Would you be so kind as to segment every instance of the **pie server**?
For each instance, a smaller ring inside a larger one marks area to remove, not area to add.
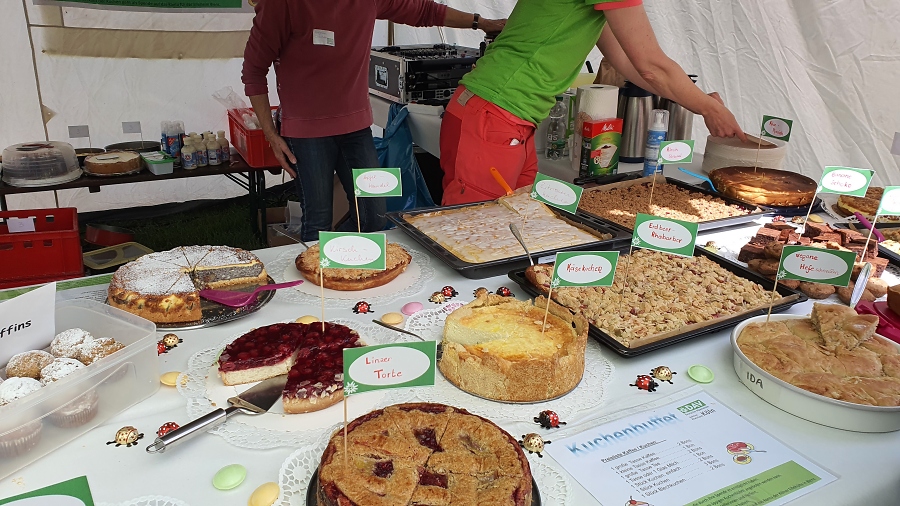
[[[415,337],[420,340],[424,342],[428,342],[429,341],[416,334],[376,319],[371,320],[377,324],[383,327],[402,333]],[[436,347],[436,360],[439,361],[441,360],[443,352],[443,345],[441,342],[437,342]]]
[[[238,412],[250,415],[257,415],[267,412],[281,396],[288,377],[284,374],[263,381],[238,395],[227,400],[229,407],[224,409],[219,408],[175,430],[155,439],[154,443],[145,448],[148,453],[163,453],[171,446],[191,438],[223,423],[231,415]]]

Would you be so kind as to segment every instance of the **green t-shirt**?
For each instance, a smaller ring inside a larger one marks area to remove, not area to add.
[[[590,51],[595,45],[606,22],[604,13],[594,9],[594,4],[615,0],[519,0],[512,12],[504,29],[494,42],[489,45],[485,55],[477,61],[476,67],[460,81],[472,92],[523,119],[536,124],[546,118],[555,102],[555,96],[563,93],[575,79]]]

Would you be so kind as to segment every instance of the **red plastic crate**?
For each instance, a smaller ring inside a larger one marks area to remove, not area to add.
[[[252,130],[247,128],[243,123],[241,116],[242,111],[237,109],[228,110],[230,135],[232,144],[249,166],[254,168],[281,167],[270,145],[261,129]],[[272,107],[273,112],[278,107]]]
[[[83,276],[82,254],[76,207],[48,209],[24,210],[0,212],[0,217],[3,221],[0,225],[0,289],[28,285]],[[27,218],[34,217],[35,232],[9,233],[6,218]]]

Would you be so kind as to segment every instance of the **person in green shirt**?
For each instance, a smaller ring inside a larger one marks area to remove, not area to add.
[[[665,55],[659,45],[640,0],[519,0],[500,35],[488,48],[473,70],[462,79],[444,114],[440,135],[441,166],[444,172],[442,205],[449,205],[494,199],[504,194],[504,189],[489,173],[494,166],[509,185],[518,188],[532,183],[537,172],[537,158],[534,140],[535,126],[548,115],[557,95],[562,94],[575,79],[592,47],[596,44],[608,61],[629,80],[642,88],[673,101],[702,116],[712,136],[745,138],[744,133],[717,93],[704,94],[691,80],[679,65]]]

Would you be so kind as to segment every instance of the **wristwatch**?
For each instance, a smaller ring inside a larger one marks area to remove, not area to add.
[[[472,25],[472,30],[477,30],[478,28],[480,18],[480,14],[476,13],[474,13],[474,17]]]

